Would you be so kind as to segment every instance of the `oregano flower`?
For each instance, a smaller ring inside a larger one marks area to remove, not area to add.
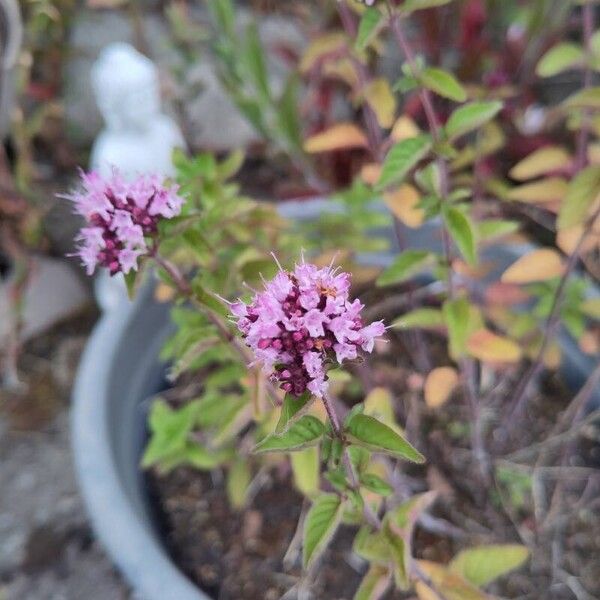
[[[97,266],[107,267],[111,275],[121,272],[126,274],[132,270],[137,270],[139,257],[149,253],[148,239],[156,236],[159,220],[176,217],[180,212],[184,200],[177,194],[178,188],[174,185],[167,185],[159,175],[143,175],[130,182],[125,180],[115,169],[110,178],[103,178],[97,172],[81,173],[81,188],[63,196],[73,202],[76,210],[86,221],[77,238],[79,245],[75,255],[79,256],[89,275],[93,274]]]
[[[253,351],[257,360],[284,391],[298,397],[307,390],[319,397],[323,397],[328,387],[327,368],[358,358],[359,351],[372,352],[376,338],[384,335],[385,328],[381,320],[365,326],[360,313],[365,306],[357,299],[350,301],[349,294],[351,275],[331,267],[321,268],[309,263],[303,262],[290,272],[281,269],[271,281],[265,283],[265,290],[257,293],[249,304],[239,301],[231,304],[231,310],[246,343]]]

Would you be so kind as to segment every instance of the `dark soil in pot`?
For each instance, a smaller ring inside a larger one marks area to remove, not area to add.
[[[243,511],[233,511],[229,506],[223,481],[215,481],[210,475],[189,469],[180,469],[168,475],[152,478],[152,490],[159,505],[169,549],[180,568],[207,593],[218,600],[277,600],[298,581],[301,574],[297,564],[291,570],[284,567],[284,557],[295,532],[302,505],[302,498],[293,488],[288,476],[282,473],[274,474]],[[315,592],[319,598],[351,598],[360,581],[360,575],[347,563],[352,542],[352,530],[348,528],[340,532],[319,569]]]
[[[467,404],[458,393],[442,408],[434,411],[423,405],[420,377],[409,364],[410,337],[392,335],[392,344],[373,361],[374,384],[392,388],[397,399],[398,415],[412,441],[426,454],[428,462],[423,468],[402,463],[403,481],[409,495],[435,488],[440,495],[432,512],[434,520],[416,530],[415,555],[419,558],[447,563],[460,549],[484,543],[522,543],[525,538],[535,547],[532,560],[522,569],[502,579],[491,591],[505,598],[571,600],[576,597],[569,584],[573,577],[595,598],[600,594],[600,504],[597,500],[600,487],[598,424],[590,418],[580,431],[581,435],[558,447],[550,446],[543,454],[548,468],[533,490],[524,470],[516,464],[526,458],[507,460],[505,466],[512,469],[510,478],[498,474],[489,488],[483,487],[470,448]],[[149,474],[148,481],[164,538],[175,563],[200,587],[217,600],[277,600],[298,581],[301,574],[298,559],[291,566],[283,559],[293,538],[304,500],[292,488],[286,464],[271,470],[256,494],[240,513],[229,509],[223,477],[181,468],[167,475]],[[311,591],[319,600],[352,599],[366,566],[351,551],[355,528],[342,526],[319,568]],[[519,436],[501,456],[546,440],[572,396],[555,375],[545,377],[521,422],[515,428]],[[428,344],[435,349],[434,364],[448,364],[439,339],[432,336]],[[536,528],[533,509],[545,511],[546,520]],[[559,572],[552,567],[559,551],[567,570]],[[504,397],[493,408],[497,419],[502,416]],[[391,599],[410,597],[391,591],[386,598]],[[557,477],[562,482],[559,496],[555,495]],[[425,431],[421,440],[414,434]]]

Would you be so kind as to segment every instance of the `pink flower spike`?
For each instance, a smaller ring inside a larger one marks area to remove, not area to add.
[[[177,194],[177,187],[167,186],[159,176],[141,176],[129,183],[115,169],[110,177],[105,179],[95,172],[86,173],[81,171],[81,189],[63,196],[73,202],[76,212],[85,218],[87,225],[83,227],[77,239],[81,242],[77,252],[86,268],[87,273],[91,275],[98,265],[109,269],[111,275],[121,272],[127,273],[138,268],[137,259],[149,252],[146,238],[156,237],[159,221],[163,218],[171,218],[179,214],[183,201]]]
[[[381,337],[385,334],[385,327],[382,321],[377,321],[365,327],[360,330],[361,348],[365,351],[370,353],[373,349],[375,339]]]
[[[325,335],[323,324],[329,322],[329,318],[321,311],[315,308],[308,311],[304,316],[304,325],[312,337],[321,337]]]
[[[282,269],[270,282],[266,282],[264,291],[256,292],[251,302],[247,305],[240,302],[230,304],[232,315],[246,343],[253,351],[257,360],[286,393],[300,397],[306,390],[322,398],[328,387],[327,365],[336,365],[357,358],[359,349],[371,351],[375,340],[385,329],[380,321],[364,328],[361,317],[362,303],[357,300],[350,302],[348,298],[350,275],[346,273],[338,273],[330,268],[321,269],[304,261],[289,273]]]

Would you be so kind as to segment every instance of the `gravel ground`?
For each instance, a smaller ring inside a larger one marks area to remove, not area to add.
[[[17,393],[0,392],[0,600],[125,600],[133,597],[93,536],[77,489],[70,452],[68,415],[70,390],[77,362],[94,318],[94,314],[85,314],[54,328],[52,332],[28,344],[21,361],[25,391]]]

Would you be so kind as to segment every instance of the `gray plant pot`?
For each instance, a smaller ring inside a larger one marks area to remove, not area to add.
[[[19,7],[16,0],[0,0],[0,141],[4,138],[8,131],[10,124],[12,110],[14,101],[16,66],[22,39],[22,27]]]
[[[160,349],[172,328],[169,318],[169,306],[153,302],[151,287],[147,287],[134,303],[123,301],[105,313],[97,325],[85,349],[74,388],[74,402],[72,416],[72,447],[79,484],[94,530],[116,565],[139,596],[146,600],[209,600],[173,563],[164,547],[154,523],[139,462],[144,442],[147,400],[164,386],[164,367],[158,359]]]
[[[158,358],[160,348],[172,329],[168,316],[169,306],[153,302],[151,287],[147,287],[134,303],[118,299],[104,288],[100,291],[101,301],[111,305],[96,327],[83,355],[74,391],[72,421],[72,442],[78,479],[94,529],[115,563],[131,585],[145,600],[209,600],[206,596],[179,571],[167,554],[154,522],[139,461],[143,450],[148,399],[163,388],[165,367]],[[576,346],[565,337],[562,370],[566,381],[575,388],[581,387],[594,366],[593,360],[583,356]],[[416,231],[405,231],[410,246],[435,246],[438,234],[435,225]],[[504,254],[494,254],[499,270],[514,261],[522,250],[512,249]],[[387,264],[393,256],[383,254],[376,257],[362,257],[368,263]],[[307,205],[302,212],[303,218],[320,212],[320,207]],[[296,207],[288,206],[282,212],[287,216],[296,217]],[[592,401],[600,407],[600,389]]]

